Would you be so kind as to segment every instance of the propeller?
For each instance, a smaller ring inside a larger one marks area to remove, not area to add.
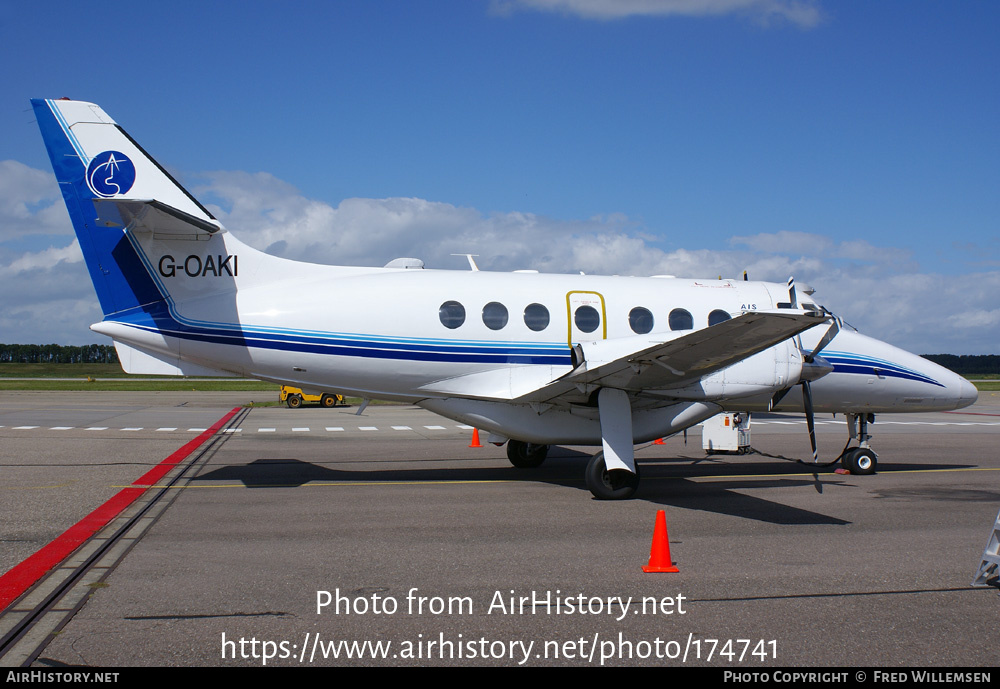
[[[801,381],[804,406],[806,416],[807,426],[814,463],[818,463],[818,455],[815,432],[813,406],[811,388],[809,381]]]
[[[834,339],[841,329],[841,320],[824,309],[833,319],[829,328],[814,349],[808,353],[803,350],[800,336],[796,338],[797,345],[803,357],[803,362],[798,384],[802,389],[803,404],[807,425],[814,463],[818,463],[818,454],[815,433],[815,423],[811,382],[820,378],[833,371],[833,366],[818,354]],[[798,308],[794,279],[790,277],[788,281],[789,304],[791,308]],[[792,387],[790,386],[777,392],[771,400],[771,408],[777,405]]]

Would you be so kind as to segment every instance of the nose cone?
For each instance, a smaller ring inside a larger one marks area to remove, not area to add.
[[[937,379],[944,389],[939,388],[934,397],[935,405],[939,410],[947,410],[964,408],[974,404],[978,398],[978,391],[974,385],[965,378],[946,369],[941,368],[938,372]]]
[[[850,397],[852,404],[840,403],[841,409],[855,407],[861,410],[889,412],[925,412],[954,410],[972,405],[978,400],[978,391],[969,381],[955,373],[926,359],[861,334],[842,330],[822,353],[822,357],[835,365],[834,373],[818,380],[814,387],[819,390],[828,380],[845,388],[850,384],[850,390],[841,394],[845,401]],[[857,399],[863,400],[863,404],[853,403]]]
[[[976,387],[965,378],[961,378],[957,391],[958,395],[958,399],[957,408],[963,408],[974,404],[978,399],[978,391]]]

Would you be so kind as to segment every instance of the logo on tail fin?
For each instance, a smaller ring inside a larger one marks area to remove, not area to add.
[[[116,151],[106,151],[94,157],[89,164],[86,177],[89,188],[98,196],[106,198],[127,193],[134,184],[136,175],[135,167],[131,160],[123,153]]]

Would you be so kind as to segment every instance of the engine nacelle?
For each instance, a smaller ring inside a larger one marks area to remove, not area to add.
[[[792,340],[787,340],[704,378],[694,384],[680,389],[669,391],[670,397],[693,400],[710,399],[735,399],[772,393],[798,383],[803,372],[803,355]]]

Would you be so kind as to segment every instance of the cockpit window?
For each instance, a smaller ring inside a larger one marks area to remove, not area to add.
[[[542,304],[534,303],[527,306],[524,311],[524,321],[526,326],[531,330],[537,332],[544,330],[548,325],[550,321],[550,316],[547,308]]]
[[[439,311],[439,317],[441,322],[446,328],[455,329],[461,326],[464,322],[466,317],[464,306],[456,301],[447,301],[440,306]]]
[[[652,313],[647,309],[643,307],[634,307],[629,314],[629,323],[632,330],[638,334],[644,334],[648,333],[653,329],[654,321]]]
[[[731,319],[730,313],[718,309],[711,312],[708,317],[708,325],[711,326]]]
[[[508,310],[504,305],[498,302],[490,302],[484,306],[482,314],[483,321],[486,326],[492,330],[500,330],[508,323]]]
[[[583,332],[588,333],[595,331],[600,326],[600,314],[595,308],[588,305],[578,307],[573,318],[578,329]]]
[[[691,314],[687,310],[680,308],[674,308],[669,315],[669,325],[670,329],[675,331],[680,330],[689,330],[693,329],[693,319]]]

